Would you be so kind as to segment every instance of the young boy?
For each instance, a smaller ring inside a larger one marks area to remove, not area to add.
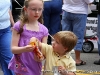
[[[47,44],[42,43],[40,42],[34,37],[30,39],[30,42],[36,42],[36,41],[38,42],[38,46],[41,51],[42,52],[44,56],[46,61],[44,65],[44,75],[54,75],[51,73],[52,71],[52,67],[54,66],[58,66],[58,70],[61,74],[62,75],[75,75],[76,67],[75,61],[73,59],[70,55],[70,53],[69,53],[74,47],[76,45],[77,39],[76,35],[72,32],[68,31],[62,31],[58,32],[53,36],[54,38],[52,42],[52,46]],[[47,71],[48,71],[50,72],[46,72]]]

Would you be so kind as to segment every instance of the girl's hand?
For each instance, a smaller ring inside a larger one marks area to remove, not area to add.
[[[33,51],[35,47],[31,45],[26,45],[25,48],[26,52],[32,52]]]

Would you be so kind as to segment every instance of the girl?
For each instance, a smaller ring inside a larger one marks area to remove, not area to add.
[[[47,41],[48,32],[47,28],[43,25],[41,24],[42,20],[41,17],[42,19],[41,13],[42,15],[43,7],[43,1],[41,0],[25,0],[24,5],[24,6],[21,13],[20,20],[17,22],[15,24],[13,28],[12,46],[12,51],[14,55],[12,59],[9,64],[9,67],[8,68],[12,70],[17,74],[15,75],[40,75],[41,73],[41,69],[42,65],[41,62],[36,62],[34,59],[33,47],[30,44],[29,46],[29,42],[30,38],[34,36],[35,37],[42,42],[46,43]]]

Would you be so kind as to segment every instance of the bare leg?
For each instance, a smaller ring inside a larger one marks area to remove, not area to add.
[[[81,63],[80,56],[80,51],[76,50],[75,51],[76,63]]]
[[[87,64],[86,63],[86,62],[80,59],[80,51],[76,50],[75,50],[76,62],[76,66],[79,66]]]

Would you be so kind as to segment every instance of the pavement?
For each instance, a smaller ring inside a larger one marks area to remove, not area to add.
[[[81,55],[81,59],[85,61],[86,61],[86,65],[76,66],[77,70],[77,73],[76,71],[77,75],[100,75],[100,65],[97,65],[93,64],[94,61],[100,59],[100,56],[98,55],[98,51],[99,50],[95,49],[90,53],[83,53],[82,51]],[[75,60],[75,55],[76,54],[72,53],[72,56]]]
[[[3,73],[0,67],[0,75],[3,75]]]
[[[78,66],[76,66],[77,70],[76,74],[79,75],[100,75],[100,65],[97,65],[93,64],[94,61],[100,59],[100,56],[98,55],[98,51],[99,50],[95,49],[90,53],[85,53],[81,52],[81,59],[85,61],[86,61],[86,65]],[[75,54],[73,50],[71,54],[74,59],[75,59]],[[3,73],[0,67],[0,75],[3,75]]]

